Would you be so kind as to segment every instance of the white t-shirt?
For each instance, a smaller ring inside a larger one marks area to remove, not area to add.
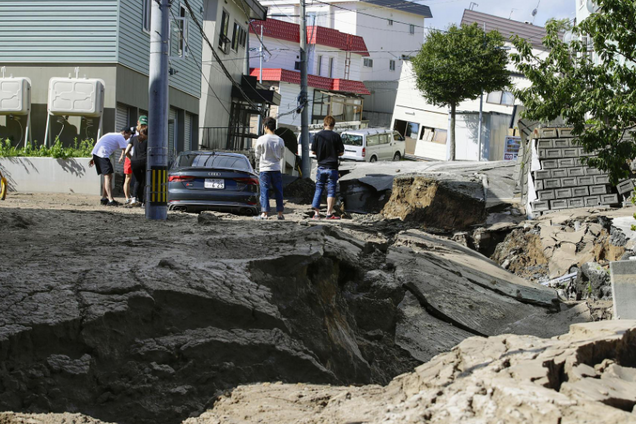
[[[283,157],[285,145],[283,141],[279,136],[271,134],[267,134],[258,138],[255,149],[256,156],[259,160],[259,172],[272,171],[281,171],[280,162]]]
[[[102,158],[109,158],[112,153],[119,149],[125,149],[128,143],[122,134],[113,132],[114,133],[108,133],[101,137],[97,142],[92,150],[92,154]]]

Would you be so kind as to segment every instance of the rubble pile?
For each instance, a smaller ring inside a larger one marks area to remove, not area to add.
[[[636,321],[608,321],[589,324],[574,324],[569,334],[556,338],[544,339],[528,336],[505,335],[488,338],[469,338],[447,353],[441,354],[412,372],[398,377],[386,387],[373,386],[357,387],[329,387],[309,385],[275,385],[267,384],[239,387],[230,394],[220,397],[214,408],[200,417],[187,420],[185,424],[242,423],[276,422],[283,423],[309,422],[318,424],[337,423],[417,423],[426,422],[451,424],[482,422],[530,423],[565,422],[636,423],[636,331]]]
[[[606,265],[608,261],[619,260],[625,252],[627,240],[620,230],[612,226],[611,221],[601,215],[590,214],[578,217],[553,215],[546,215],[537,220],[525,222],[519,227],[511,231],[504,241],[497,246],[492,258],[504,268],[520,276],[537,281],[543,281],[565,275],[589,262],[595,262]]]
[[[480,179],[475,178],[471,179],[454,176],[444,176],[440,174],[434,176],[414,175],[400,176],[394,178],[391,196],[381,212],[383,216],[389,219],[398,218],[404,221],[419,223],[424,226],[450,230],[464,229],[476,224],[484,223],[486,216],[486,207],[484,187]]]
[[[312,203],[315,191],[315,183],[311,179],[307,178],[298,178],[286,186],[283,191],[286,198],[294,199],[295,202],[301,204],[310,204]]]

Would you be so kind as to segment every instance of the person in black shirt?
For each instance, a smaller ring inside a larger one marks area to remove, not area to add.
[[[147,141],[148,129],[144,128],[139,131],[139,135],[131,138],[125,152],[126,156],[129,157],[131,161],[132,171],[135,178],[135,183],[133,193],[134,201],[130,206],[139,206],[144,203],[144,196],[146,175],[147,159]]]
[[[316,188],[312,205],[314,212],[313,219],[320,219],[319,207],[322,195],[326,184],[327,186],[327,214],[326,219],[340,219],[338,216],[334,215],[333,210],[335,203],[336,186],[339,177],[338,168],[339,156],[344,155],[344,146],[341,138],[339,134],[333,131],[335,124],[335,119],[331,116],[324,117],[324,129],[313,136],[312,151],[316,156],[318,166],[316,176]]]

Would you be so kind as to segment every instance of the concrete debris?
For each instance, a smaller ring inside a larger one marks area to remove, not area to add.
[[[485,196],[483,185],[480,180],[471,179],[457,180],[450,176],[443,176],[439,174],[434,177],[426,176],[404,176],[395,178],[390,199],[381,212],[383,216],[390,219],[395,218],[410,222],[417,222],[424,226],[453,230],[464,229],[476,224],[483,223],[486,217]]]
[[[344,423],[415,423],[428,422],[441,424],[506,422],[511,424],[556,422],[636,423],[636,372],[633,352],[636,348],[636,321],[609,321],[573,325],[569,334],[549,339],[526,336],[504,335],[488,338],[471,337],[463,341],[450,352],[441,354],[412,372],[395,378],[388,386],[332,387],[311,385],[261,384],[239,387],[230,394],[219,397],[213,409],[196,418],[189,418],[184,424],[249,423],[276,422],[282,424],[304,422],[319,424]]]
[[[582,267],[586,262],[596,262],[606,266],[608,261],[618,260],[625,253],[627,238],[619,235],[620,230],[612,227],[611,220],[601,215],[587,215],[573,218],[569,217],[562,219],[554,215],[549,219],[542,218],[534,221],[528,221],[511,232],[502,243],[497,246],[492,258],[505,268],[518,275],[538,281],[556,278],[569,273],[574,269]]]

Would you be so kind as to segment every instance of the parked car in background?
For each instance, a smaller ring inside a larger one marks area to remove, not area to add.
[[[381,128],[368,128],[357,130],[346,130],[341,133],[342,140],[345,148],[345,152],[341,159],[345,160],[375,162],[380,160],[389,161],[399,161],[404,157],[406,144],[404,139],[397,131]]]
[[[259,213],[259,179],[246,156],[240,154],[209,151],[186,151],[178,155],[168,173],[168,206],[170,210],[177,210],[189,212],[199,212],[205,210],[225,211],[242,214],[253,215]]]

